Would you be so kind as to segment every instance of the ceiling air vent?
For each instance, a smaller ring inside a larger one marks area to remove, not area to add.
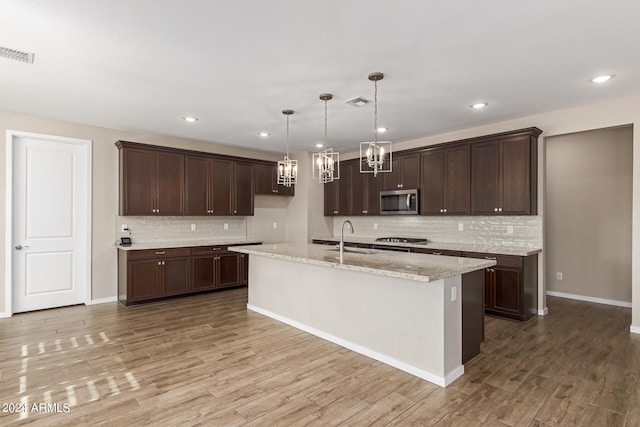
[[[363,106],[370,102],[370,101],[362,97],[356,97],[345,101],[345,103],[349,104],[356,107]]]
[[[25,52],[7,48],[0,46],[0,56],[5,58],[27,63],[33,63],[34,53]]]

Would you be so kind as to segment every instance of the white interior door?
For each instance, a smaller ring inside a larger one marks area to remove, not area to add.
[[[12,229],[12,267],[13,313],[84,303],[87,297],[87,285],[90,280],[88,257],[89,252],[90,196],[90,142],[35,135],[13,136]]]

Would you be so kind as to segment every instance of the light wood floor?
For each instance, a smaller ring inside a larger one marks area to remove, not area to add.
[[[9,319],[0,319],[0,399],[6,412],[12,403],[25,404],[27,412],[0,413],[0,425],[93,425],[104,424],[125,426],[250,425],[341,425],[356,426],[383,425],[527,426],[568,425],[609,426],[640,426],[640,336],[629,334],[631,310],[549,297],[550,315],[522,323],[493,318],[486,318],[487,336],[480,355],[465,366],[465,375],[445,389],[255,313],[246,310],[246,288],[129,308],[113,303],[90,306],[77,306],[16,315]],[[47,404],[61,412],[41,413],[31,411],[33,404]]]

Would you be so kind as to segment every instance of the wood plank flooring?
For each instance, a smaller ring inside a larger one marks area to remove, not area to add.
[[[0,425],[79,425],[232,426],[425,425],[448,426],[640,426],[640,336],[629,334],[631,310],[549,297],[549,315],[523,323],[486,317],[486,339],[480,355],[466,365],[464,375],[445,389],[258,314],[246,310],[247,293],[245,288],[127,308],[116,303],[70,307],[16,315],[0,322]]]

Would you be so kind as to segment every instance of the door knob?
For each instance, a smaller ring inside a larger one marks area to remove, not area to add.
[[[16,245],[15,248],[17,250],[21,250],[24,248],[30,247],[26,245],[24,246],[20,245]]]

